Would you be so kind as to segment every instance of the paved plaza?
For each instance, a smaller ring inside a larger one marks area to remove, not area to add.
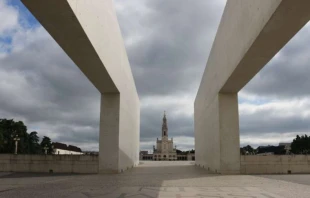
[[[70,175],[62,174],[6,173],[0,173],[0,197],[63,197],[86,198],[91,197],[124,198],[130,197],[137,198],[141,197],[150,198],[196,198],[205,198],[203,197],[222,198],[228,197],[235,198],[240,197],[247,198],[294,198],[299,197],[310,198],[310,175],[272,175],[268,176],[264,175],[255,176],[245,175],[224,175],[210,174],[205,170],[194,165],[194,162],[186,162],[175,161],[171,162],[155,161],[142,161],[140,166],[120,174],[116,175],[111,174],[107,175]]]

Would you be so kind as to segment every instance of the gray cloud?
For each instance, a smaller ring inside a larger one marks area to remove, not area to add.
[[[264,104],[275,100],[274,104],[282,102],[282,110],[277,108],[267,108],[261,109],[252,114],[246,115],[240,115],[240,130],[241,134],[250,134],[254,135],[260,134],[265,135],[269,133],[287,133],[292,132],[309,133],[310,129],[310,118],[307,112],[310,107],[309,104],[310,69],[309,65],[310,57],[309,53],[310,49],[309,45],[305,44],[310,42],[309,34],[310,30],[309,24],[307,24],[301,31],[297,33],[287,45],[242,89],[243,95],[248,95],[254,97],[254,102],[261,100]],[[258,105],[265,105],[258,101]]]
[[[77,144],[84,142],[98,142],[99,124],[99,98],[100,94],[55,42],[45,31],[42,27],[38,27],[28,32],[21,35],[13,35],[13,39],[18,39],[29,41],[20,46],[12,44],[12,52],[0,58],[0,91],[1,95],[0,100],[0,118],[13,118],[17,120],[23,120],[30,130],[37,130],[40,136],[47,135],[51,137],[53,141],[75,142]]]
[[[160,0],[158,1],[139,1],[138,3],[144,4],[148,11],[142,15],[135,9],[118,12],[118,17],[125,40],[129,40],[139,34],[139,38],[137,42],[133,42],[126,46],[131,66],[132,67],[138,91],[141,96],[159,94],[163,95],[187,92],[195,93],[203,72],[207,58],[220,18],[225,1],[183,1],[178,0],[166,1]],[[121,1],[117,0],[116,3],[121,3]]]
[[[87,124],[87,118],[89,124],[95,124],[94,120],[99,114],[98,108],[99,102],[99,94],[86,78],[56,44],[49,36],[43,39],[35,41],[35,43],[25,46],[25,50],[14,52],[1,60],[1,71],[9,75],[13,75],[16,79],[12,78],[16,82],[11,82],[16,86],[14,91],[10,90],[0,98],[3,105],[2,109],[20,114],[26,116],[28,121],[42,121],[55,122],[63,119],[66,121],[77,122],[83,125]],[[94,112],[88,116],[82,115],[85,110],[90,113],[92,113],[88,111],[93,110]],[[6,90],[7,84],[3,83],[0,85],[2,90]]]
[[[308,97],[310,94],[309,88],[310,82],[309,73],[310,75],[310,69],[309,65],[310,59],[310,46],[305,43],[310,43],[310,39],[309,35],[310,31],[310,27],[309,24],[299,32],[297,34],[279,53],[276,57],[275,57],[264,67],[260,73],[253,78],[243,90],[245,92],[250,94],[259,95],[264,97],[284,99],[291,98],[291,99],[296,98]]]
[[[300,132],[310,132],[310,117],[304,117],[301,115],[293,115],[282,117],[280,113],[276,114],[273,114],[271,109],[266,109],[266,110],[258,112],[252,115],[246,116],[241,116],[240,123],[240,134],[260,134],[277,133]]]

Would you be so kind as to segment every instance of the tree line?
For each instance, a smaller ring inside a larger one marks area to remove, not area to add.
[[[285,146],[281,145],[277,146],[269,146],[259,147],[255,149],[253,148],[249,145],[248,145],[241,148],[240,147],[240,152],[242,155],[251,154],[269,153],[270,152],[275,154],[276,155],[281,155],[286,154]],[[291,154],[310,154],[310,136],[304,135],[300,135],[302,136],[297,135],[295,139],[291,142],[291,148],[289,152]]]
[[[52,143],[50,138],[46,136],[45,135],[42,139],[40,143],[39,140],[38,132],[34,131],[33,131],[29,133],[27,131],[27,127],[22,121],[18,121],[16,122],[12,119],[0,119],[0,153],[14,153],[15,149],[15,143],[14,138],[18,137],[19,138],[18,145],[17,149],[18,147],[17,153],[22,154],[44,154],[45,152],[44,147],[47,147],[47,154],[51,154],[53,150],[52,147]]]
[[[179,154],[186,155],[190,153],[194,154],[195,152],[195,150],[194,149],[186,151],[182,151],[178,149],[176,149],[176,153]]]
[[[297,135],[295,139],[293,141],[291,145],[291,152],[293,152],[295,154],[310,154],[310,136],[304,135],[301,136]]]

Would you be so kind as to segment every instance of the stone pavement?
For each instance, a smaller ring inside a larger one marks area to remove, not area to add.
[[[283,198],[310,198],[310,175],[277,175],[265,176],[235,175],[221,175],[211,174],[201,168],[194,166],[194,162],[183,162],[143,161],[140,166],[118,175],[94,175],[44,174],[24,173],[4,174],[0,174],[0,197],[63,197],[86,198],[90,197],[125,198],[129,197],[136,198],[209,198]]]

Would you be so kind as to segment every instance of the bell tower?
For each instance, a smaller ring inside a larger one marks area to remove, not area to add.
[[[167,122],[166,113],[164,112],[163,120],[162,129],[162,137],[167,137],[168,139],[168,129]]]

